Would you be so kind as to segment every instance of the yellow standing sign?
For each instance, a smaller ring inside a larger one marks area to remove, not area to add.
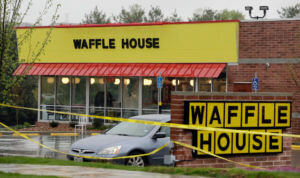
[[[290,127],[291,113],[291,102],[241,101],[185,101],[185,112],[184,123],[190,125],[199,125],[204,127],[221,128],[230,128],[257,132],[278,133],[283,133],[282,129]],[[228,154],[243,154],[266,153],[277,153],[282,152],[282,136],[274,136],[262,134],[244,133],[237,133],[222,131],[203,131],[195,131],[193,145],[199,148],[212,153],[221,155]],[[197,152],[197,155],[204,155],[200,152]]]

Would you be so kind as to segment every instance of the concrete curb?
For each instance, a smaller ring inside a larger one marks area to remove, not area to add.
[[[39,135],[46,136],[79,136],[80,134],[81,133],[69,132],[47,132],[31,131],[20,131],[20,133],[25,134],[27,136],[41,136]],[[15,136],[19,136],[19,135],[11,131],[1,131],[0,134],[0,136],[8,136],[10,135]],[[102,134],[99,132],[86,132],[86,135],[90,135],[92,136]]]

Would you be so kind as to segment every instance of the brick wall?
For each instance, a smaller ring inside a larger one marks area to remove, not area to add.
[[[242,22],[240,23],[239,36],[239,58],[300,58],[300,20],[283,20],[281,21],[264,21],[256,22],[258,21]]]
[[[294,134],[300,134],[300,117],[300,62],[289,63],[288,63],[286,59],[297,59],[300,61],[300,20],[280,20],[276,21],[256,21],[240,22],[239,37],[239,65],[233,66],[228,66],[228,71],[227,75],[228,79],[228,91],[230,92],[234,91],[236,83],[251,82],[256,72],[259,79],[259,92],[289,92],[293,94],[293,107],[292,112],[298,116],[293,119],[292,129]],[[274,60],[270,62],[270,66],[267,69],[265,64],[269,58]],[[271,96],[270,100],[274,100]],[[243,62],[247,60],[248,62]],[[251,63],[250,61],[255,61]]]
[[[233,87],[234,83],[243,82],[251,82],[256,72],[259,79],[259,92],[288,92],[293,93],[295,101],[296,101],[293,106],[293,112],[300,112],[300,86],[297,86],[297,83],[300,84],[300,64],[271,64],[267,69],[265,64],[240,64],[233,66],[228,66],[228,71],[227,75],[228,81],[228,90],[229,92],[233,91]],[[276,99],[272,96],[267,99],[271,100]]]
[[[272,101],[291,101],[291,94],[287,93],[206,93],[201,92],[197,93],[189,92],[173,92],[171,100],[171,122],[183,124],[184,122],[184,101],[199,100],[204,100],[237,101],[248,100],[259,101],[271,101],[268,99],[272,98]],[[292,138],[283,137],[283,152],[274,154],[263,154],[245,155],[241,155],[223,156],[234,161],[262,167],[274,167],[291,166],[291,150]],[[193,158],[191,149],[185,148],[179,145],[175,145],[174,152],[177,160],[181,160],[177,164],[177,166],[190,167],[216,167],[220,168],[235,167],[242,167],[220,159],[211,157],[203,158]],[[191,131],[182,129],[177,129],[171,128],[171,140],[174,140],[189,144],[192,144],[192,135]],[[291,129],[289,128],[287,129],[283,129],[283,133],[291,133]]]

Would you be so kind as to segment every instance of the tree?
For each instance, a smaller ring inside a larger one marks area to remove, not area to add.
[[[134,5],[129,6],[129,10],[128,11],[125,9],[123,7],[119,15],[113,17],[114,20],[119,23],[126,23],[141,22],[145,22],[146,18],[145,14],[145,10],[139,5],[138,4],[134,4]]]
[[[175,11],[171,14],[172,15],[168,17],[164,19],[166,20],[164,21],[171,22],[179,22],[184,20],[177,14],[176,10],[173,10]]]
[[[282,18],[292,18],[298,16],[296,15],[300,15],[300,3],[295,4],[297,5],[286,7],[282,7],[281,10],[277,10],[277,12],[280,16]]]
[[[215,20],[215,16],[217,12],[217,11],[210,9],[197,9],[193,14],[192,18],[187,19],[190,21],[202,21]]]
[[[88,14],[85,14],[85,19],[81,22],[84,24],[104,24],[109,23],[111,22],[109,17],[107,17],[105,13],[103,11],[99,11],[97,6],[96,5],[95,9]]]
[[[155,7],[151,6],[151,8],[148,13],[148,17],[145,18],[145,21],[148,22],[155,22],[162,21],[164,20],[164,16],[161,9],[157,6]]]
[[[214,10],[212,9],[197,9],[193,14],[192,18],[189,18],[189,21],[201,21],[218,20],[242,20],[244,19],[244,15],[240,12],[236,10],[229,10],[225,9],[221,11]]]
[[[21,76],[14,76],[12,75],[19,63],[18,58],[17,46],[20,46],[26,43],[30,38],[33,31],[33,28],[28,29],[23,35],[19,37],[18,42],[17,41],[15,28],[21,25],[25,16],[29,11],[32,5],[32,1],[26,4],[21,0],[1,0],[0,3],[0,103],[19,104],[16,102],[24,100],[17,97],[20,96],[20,92],[26,92],[27,88],[23,88],[16,93],[17,88],[20,88],[24,84],[29,82]],[[50,36],[51,30],[47,34],[45,38],[41,40],[38,44],[34,44],[26,62],[34,63],[43,52],[44,48],[47,44],[49,40]],[[43,16],[48,13],[48,12],[53,5],[53,0],[47,0],[44,7],[41,11],[36,21],[33,25],[33,27],[41,24]],[[58,17],[57,12],[60,5],[57,5],[55,12],[53,16],[51,26],[55,23]],[[1,108],[0,111],[0,118],[3,113],[9,113],[9,109]],[[26,9],[25,12],[21,12],[21,7]]]
[[[119,23],[129,23],[154,22],[165,21],[172,22],[176,22],[183,21],[181,17],[179,17],[176,11],[168,17],[164,18],[164,15],[162,11],[159,6],[151,6],[151,7],[147,14],[144,9],[139,5],[135,4],[130,6],[128,10],[123,7],[121,11],[118,15],[114,16],[112,16],[113,21]],[[88,23],[98,24],[111,23],[110,18],[106,17],[106,15],[103,11],[99,11],[98,7],[96,7],[93,11],[88,14],[85,14],[85,17],[82,23],[85,23],[90,24]]]
[[[221,11],[216,14],[214,18],[216,19],[214,20],[241,20],[245,19],[244,15],[240,12],[236,10],[229,10],[225,9]]]

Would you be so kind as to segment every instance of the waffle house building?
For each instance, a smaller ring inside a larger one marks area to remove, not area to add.
[[[14,75],[25,75],[38,76],[38,108],[59,111],[126,118],[141,114],[158,113],[158,100],[157,76],[163,77],[163,86],[161,90],[162,113],[172,113],[172,120],[176,113],[177,106],[171,103],[176,100],[177,94],[184,95],[193,93],[199,96],[212,97],[216,100],[222,100],[227,95],[235,95],[233,100],[253,100],[257,101],[261,99],[271,102],[282,100],[291,102],[290,109],[292,133],[300,133],[300,74],[300,20],[236,21],[181,22],[177,23],[164,22],[123,24],[87,25],[62,25],[51,27],[43,26],[33,28],[21,27],[17,28],[17,35],[19,42],[29,30],[32,30],[31,37],[26,39],[18,48],[20,60],[25,61],[15,70]],[[67,122],[79,119],[74,116],[55,114],[42,111],[38,115],[38,122],[44,122],[55,120],[62,122]],[[32,65],[32,49],[44,39],[50,30],[52,30],[49,41],[40,57]],[[258,78],[259,84],[256,92],[265,94],[253,98],[252,81],[254,77]],[[186,122],[183,117],[180,122]],[[183,105],[178,107],[183,109]]]

